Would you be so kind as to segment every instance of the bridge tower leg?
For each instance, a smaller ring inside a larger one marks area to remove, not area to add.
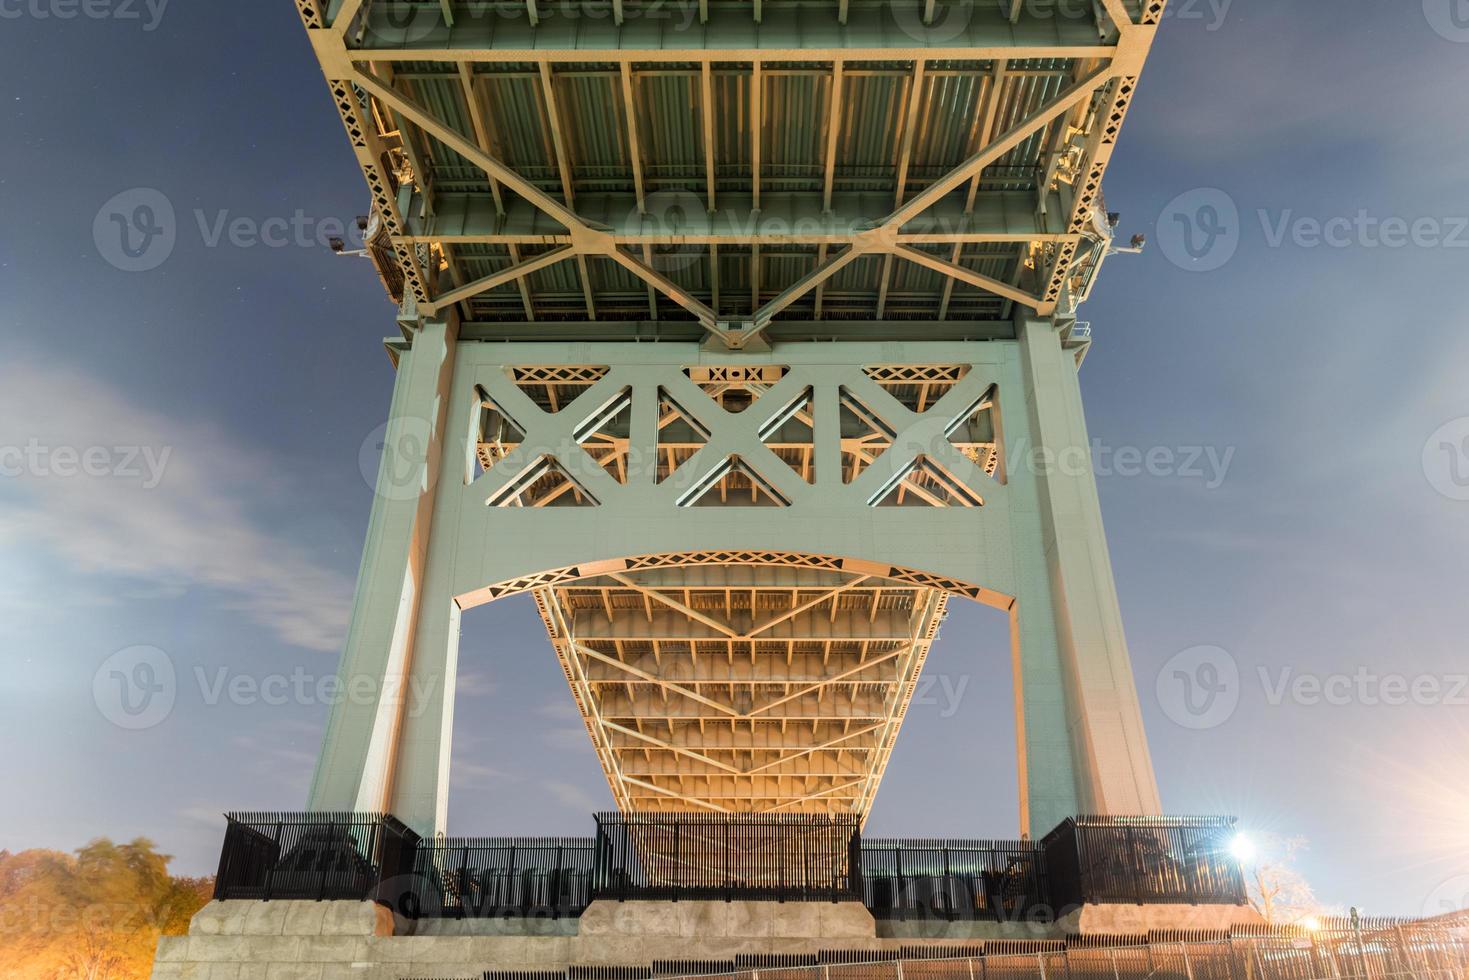
[[[333,706],[310,792],[310,809],[396,813],[423,831],[443,827],[446,819],[450,743],[459,636],[459,609],[450,590],[449,565],[438,552],[451,548],[456,484],[441,477],[468,464],[446,451],[446,430],[464,426],[463,413],[450,413],[458,349],[456,321],[426,321],[409,349],[400,354],[389,420],[384,431],[381,461],[347,637],[338,672],[340,697]],[[463,445],[468,433],[460,430],[457,444]]]
[[[1021,825],[1040,835],[1071,814],[1159,814],[1161,805],[1143,726],[1103,524],[1075,357],[1061,345],[1056,325],[1046,318],[1020,318],[1017,333],[1024,388],[1026,443],[1011,440],[1008,454],[1012,484],[1024,479],[1034,491],[1035,509],[1017,503],[1015,518],[1027,522],[1016,600],[1011,609],[1017,700]],[[1064,774],[1048,760],[1069,757],[1072,772]]]

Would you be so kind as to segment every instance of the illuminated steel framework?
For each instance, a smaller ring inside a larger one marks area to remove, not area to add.
[[[394,299],[411,298],[425,315],[456,307],[462,322],[497,336],[714,338],[736,349],[782,337],[931,336],[936,324],[961,337],[968,321],[1007,321],[1016,304],[1045,316],[1065,311],[1085,295],[1110,240],[1110,227],[1098,212],[1102,179],[1163,3],[1107,0],[1100,21],[1090,5],[1021,2],[701,0],[695,4],[593,0],[431,3],[299,0],[375,200],[374,251]]]
[[[1088,446],[1076,374],[1091,338],[1075,316],[1113,242],[1100,184],[1164,7],[1160,0],[1031,6],[1022,0],[696,0],[682,5],[638,0],[296,0],[373,198],[364,248],[398,307],[401,337],[388,341],[399,379],[342,673],[382,679],[378,700],[335,709],[312,791],[313,808],[390,810],[424,834],[444,829],[460,611],[509,594],[532,593],[619,806],[626,810],[867,814],[950,596],[965,596],[1011,615],[1023,826],[1042,830],[1077,812],[1159,812],[1091,473],[1042,471],[1024,459]],[[434,690],[427,706],[393,693]]]

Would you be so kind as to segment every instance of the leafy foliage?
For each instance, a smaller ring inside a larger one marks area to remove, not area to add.
[[[191,916],[209,900],[213,880],[206,878],[174,878],[167,873],[168,856],[157,853],[152,842],[141,838],[122,845],[99,838],[71,855],[49,850],[0,851],[0,975],[17,980],[145,980],[150,974],[158,936],[185,934]]]

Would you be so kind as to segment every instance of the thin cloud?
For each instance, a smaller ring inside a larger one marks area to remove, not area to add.
[[[335,652],[345,633],[352,584],[342,574],[322,566],[286,536],[268,529],[248,508],[270,492],[270,475],[281,469],[273,460],[243,447],[233,435],[202,424],[184,422],[153,412],[96,378],[51,365],[13,361],[0,369],[0,390],[5,390],[7,409],[0,417],[0,497],[7,513],[0,532],[13,556],[56,560],[81,578],[48,585],[50,593],[177,596],[187,590],[204,589],[223,608],[238,611],[294,646]]]
[[[498,685],[484,673],[467,671],[458,673],[455,683],[456,694],[461,697],[482,697],[494,694],[498,689]]]

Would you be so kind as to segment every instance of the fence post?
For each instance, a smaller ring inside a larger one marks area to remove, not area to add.
[[[902,859],[902,850],[901,846],[894,846],[894,863],[895,871],[893,904],[899,909],[899,920],[904,921],[907,917],[907,911],[904,899],[906,895],[906,889],[904,881]]]
[[[946,845],[942,848],[943,858],[943,888],[946,916],[949,921],[953,921],[955,917],[954,906],[956,905],[953,894],[953,884],[950,874],[950,860],[949,849]]]
[[[323,900],[325,896],[327,879],[331,858],[331,845],[335,824],[334,820],[329,820],[323,843],[323,848],[319,859],[321,863],[321,870],[318,890],[317,901]]]
[[[460,866],[455,878],[455,891],[457,899],[458,916],[461,920],[465,918],[465,879],[467,872],[469,857],[469,847],[467,843],[461,850],[461,859]]]
[[[1364,978],[1368,978],[1371,974],[1366,956],[1363,940],[1359,912],[1354,905],[1350,910],[1350,919],[1355,939],[1357,955]]]
[[[278,820],[276,824],[274,843],[275,860],[271,864],[266,877],[264,900],[268,902],[272,899],[275,872],[280,862],[280,842],[283,831],[284,820]]]

